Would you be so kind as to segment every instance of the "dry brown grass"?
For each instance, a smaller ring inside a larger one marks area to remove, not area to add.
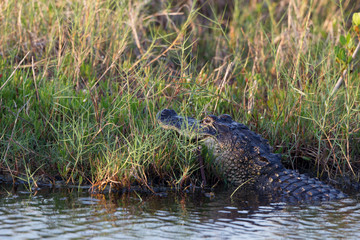
[[[227,113],[268,138],[277,151],[284,154],[284,161],[293,166],[303,165],[316,170],[319,175],[325,172],[334,177],[339,174],[357,179],[360,165],[359,132],[359,91],[357,61],[353,66],[353,70],[347,77],[343,88],[332,97],[330,93],[344,67],[336,61],[334,47],[339,44],[339,37],[350,31],[352,13],[360,8],[360,2],[347,0],[340,3],[325,0],[239,1],[172,1],[114,1],[110,0],[70,1],[41,0],[23,1],[8,0],[0,2],[0,64],[3,77],[0,81],[0,149],[7,153],[2,155],[2,165],[15,175],[22,172],[26,165],[30,171],[50,172],[54,175],[59,175],[68,181],[88,181],[102,187],[108,184],[123,186],[136,182],[146,186],[153,179],[177,185],[199,178],[198,165],[194,159],[194,146],[183,139],[168,140],[158,128],[155,119],[156,112],[164,107],[177,109],[187,115],[196,116],[207,113]],[[23,62],[14,70],[24,57]]]

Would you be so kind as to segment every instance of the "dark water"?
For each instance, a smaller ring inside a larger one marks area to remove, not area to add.
[[[64,239],[137,239],[141,238],[152,239],[287,239],[360,239],[360,203],[353,199],[345,199],[340,201],[323,203],[318,205],[306,205],[288,206],[284,204],[262,204],[255,200],[229,199],[229,191],[215,192],[215,197],[211,198],[202,193],[192,194],[172,193],[157,195],[130,193],[122,194],[90,195],[86,189],[44,189],[35,193],[31,193],[24,191],[13,191],[7,187],[0,185],[0,239],[37,239],[41,238]]]

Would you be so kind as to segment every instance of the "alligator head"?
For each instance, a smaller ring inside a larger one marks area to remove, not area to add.
[[[268,171],[273,168],[282,168],[279,155],[271,153],[271,149],[266,140],[259,135],[253,132],[246,126],[233,120],[230,115],[224,114],[219,116],[209,115],[200,121],[190,117],[183,117],[178,115],[174,110],[164,109],[157,114],[157,121],[164,129],[172,129],[191,138],[197,138],[201,142],[213,153],[215,165],[219,169],[221,174],[230,182],[237,185],[256,182],[264,170]]]

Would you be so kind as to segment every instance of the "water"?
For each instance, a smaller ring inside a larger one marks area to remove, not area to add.
[[[290,239],[360,239],[360,203],[353,199],[345,199],[340,201],[324,203],[317,205],[302,205],[290,206],[283,204],[264,204],[252,199],[230,199],[228,190],[215,192],[215,197],[211,198],[206,194],[201,193],[193,194],[168,193],[159,195],[130,193],[122,194],[90,195],[87,190],[71,189],[44,189],[32,194],[25,191],[14,191],[0,184],[0,239],[37,239],[41,238],[58,239],[137,239],[142,238],[153,239]]]

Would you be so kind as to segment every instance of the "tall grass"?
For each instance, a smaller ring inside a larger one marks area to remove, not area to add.
[[[196,144],[172,133],[162,131],[156,123],[155,114],[163,108],[172,108],[183,114],[198,117],[208,113],[228,113],[268,139],[276,151],[284,154],[284,163],[294,167],[302,166],[317,172],[320,177],[324,173],[331,177],[350,176],[354,181],[359,179],[360,131],[358,65],[356,61],[342,88],[332,97],[330,93],[344,67],[336,61],[335,48],[339,43],[339,36],[349,32],[351,14],[359,9],[360,5],[352,1],[330,2],[325,0],[235,1],[225,5],[220,1],[115,1],[111,0],[69,1],[41,0],[23,1],[7,0],[0,3],[0,130],[1,168],[3,173],[17,177],[30,176],[61,177],[67,182],[88,182],[101,188],[109,184],[115,187],[122,187],[137,183],[142,185],[163,184],[180,187],[190,182],[201,185]]]

